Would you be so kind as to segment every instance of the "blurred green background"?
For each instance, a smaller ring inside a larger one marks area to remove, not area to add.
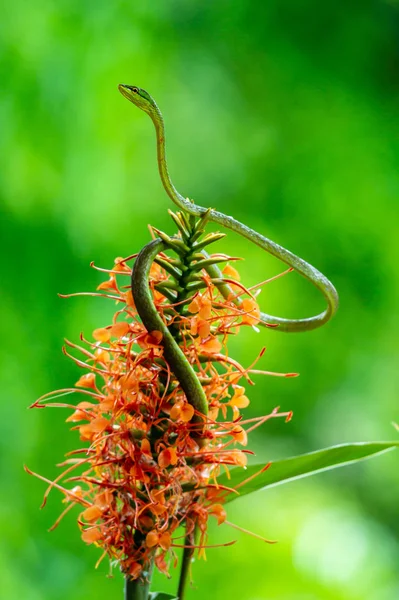
[[[73,514],[52,533],[46,531],[62,509],[61,496],[55,491],[44,511],[38,511],[45,484],[23,473],[23,464],[53,479],[64,453],[78,446],[77,435],[68,431],[63,410],[27,411],[28,404],[49,390],[71,385],[82,373],[60,353],[64,336],[77,342],[80,333],[108,324],[114,305],[95,298],[58,299],[57,292],[92,291],[102,279],[88,264],[112,265],[114,257],[137,252],[148,239],[147,222],[174,233],[166,209],[172,207],[160,184],[156,168],[154,132],[149,118],[126,101],[116,90],[120,81],[149,89],[160,105],[166,120],[170,169],[178,190],[205,206],[211,206],[238,218],[311,262],[336,283],[342,304],[336,318],[322,330],[296,335],[246,330],[232,344],[231,354],[248,365],[263,344],[268,350],[260,365],[263,369],[301,372],[298,379],[257,378],[247,415],[264,414],[276,406],[295,412],[293,422],[271,421],[251,439],[260,462],[347,441],[396,439],[391,421],[398,420],[398,341],[399,49],[399,4],[393,1],[240,0],[182,1],[37,0],[31,3],[14,0],[3,5],[0,27],[0,149],[4,164],[0,174],[2,261],[2,368],[0,597],[5,599],[48,600],[122,598],[120,574],[109,580],[106,560],[96,572],[93,568],[100,551],[82,544]],[[210,544],[238,539],[236,546],[208,551],[208,561],[194,564],[195,585],[188,598],[308,600],[394,600],[399,598],[398,455],[393,454],[236,501],[229,508],[229,520],[280,542],[272,547],[227,528],[211,528]],[[266,287],[261,295],[262,310],[284,316],[308,316],[324,307],[316,291],[298,276],[293,274]],[[218,250],[246,257],[241,269],[247,285],[282,271],[282,265],[231,233]],[[156,576],[156,589],[175,590],[177,581]]]

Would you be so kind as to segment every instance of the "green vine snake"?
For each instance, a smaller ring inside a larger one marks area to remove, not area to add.
[[[235,231],[293,268],[312,283],[323,295],[328,303],[325,311],[315,316],[301,319],[286,319],[261,313],[261,322],[265,324],[274,324],[279,326],[275,329],[286,332],[296,332],[314,329],[323,325],[334,315],[338,307],[338,294],[332,283],[320,272],[311,265],[285,248],[270,240],[232,217],[212,209],[209,214],[209,220]],[[172,182],[167,167],[165,148],[165,130],[163,117],[154,99],[145,90],[135,86],[120,84],[119,89],[122,95],[150,116],[154,124],[156,132],[158,165],[161,179],[166,192],[172,200],[180,209],[198,217],[203,215],[207,209],[193,203],[178,192]],[[221,277],[221,273],[216,266],[211,266],[209,273],[212,277]],[[225,287],[225,295],[232,292]]]
[[[173,184],[168,171],[165,148],[165,129],[162,114],[155,101],[144,89],[134,86],[119,84],[119,90],[123,96],[150,116],[154,124],[156,132],[158,166],[161,180],[165,190],[174,203],[182,210],[199,218],[207,212],[210,220],[238,233],[293,268],[313,284],[323,295],[327,302],[327,308],[321,313],[313,317],[298,319],[286,319],[261,313],[261,324],[275,324],[278,330],[286,332],[294,332],[310,330],[322,326],[334,315],[338,307],[338,294],[332,283],[320,272],[308,263],[288,250],[235,219],[218,211],[199,206],[181,195]],[[183,353],[176,352],[178,346],[168,331],[157,313],[152,301],[151,293],[148,284],[143,281],[144,271],[148,274],[149,264],[162,249],[161,245],[152,242],[142,250],[139,256],[139,266],[142,261],[145,268],[141,276],[136,264],[133,275],[134,285],[143,293],[139,296],[146,299],[142,310],[138,309],[146,329],[159,329],[164,335],[164,348],[170,356],[170,365],[173,369],[183,388],[187,386],[188,398],[192,397],[189,381],[194,382],[188,368],[192,369]],[[222,275],[216,264],[206,268],[211,277],[222,280]],[[220,284],[220,290],[226,298],[232,291],[227,284]],[[197,409],[204,406],[203,397],[192,403]]]

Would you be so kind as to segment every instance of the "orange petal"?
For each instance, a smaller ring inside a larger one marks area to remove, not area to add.
[[[162,303],[165,299],[166,298],[162,293],[155,289],[154,288],[153,293],[154,302],[157,306],[157,304]]]
[[[194,415],[194,407],[190,404],[186,402],[182,408],[180,419],[184,422],[190,422]]]
[[[170,447],[161,451],[161,452],[158,457],[158,463],[161,468],[166,468],[171,465],[175,465],[177,462],[178,458],[176,453],[176,449],[174,447]]]
[[[204,320],[211,318],[212,304],[210,299],[206,297],[202,297],[201,300],[201,307],[199,311],[199,317]]]
[[[103,491],[96,495],[94,501],[96,506],[100,508],[102,512],[103,511],[106,510],[110,505],[112,501],[113,497],[112,491],[109,489],[107,489]]]
[[[197,335],[198,331],[198,317],[195,317],[190,320],[190,332],[193,336]]]
[[[100,540],[102,536],[100,529],[95,528],[93,529],[89,529],[82,532],[81,536],[82,540],[88,544],[91,544],[96,542]]]
[[[110,363],[110,353],[103,349],[100,348],[95,351],[95,353],[96,361],[101,362],[106,365],[109,361]]]
[[[168,576],[169,576],[168,566],[166,561],[165,558],[165,553],[163,552],[155,556],[155,563],[159,571]]]
[[[90,426],[94,432],[101,432],[105,430],[110,424],[109,420],[104,417],[100,417],[93,419],[90,424]]]
[[[194,298],[188,306],[187,309],[190,313],[194,314],[198,312],[200,308],[200,305],[198,301],[198,296]]]
[[[166,506],[159,503],[154,504],[150,505],[149,509],[154,515],[158,516],[166,512],[167,511],[167,507]]]
[[[237,270],[233,267],[231,265],[227,264],[223,269],[222,271],[225,276],[238,280],[236,281],[240,281],[240,275]]]
[[[146,515],[142,515],[141,517],[140,515],[139,521],[141,528],[146,529],[150,529],[152,526],[153,528],[153,520],[150,516]]]
[[[103,342],[107,342],[109,341],[111,336],[110,331],[109,329],[105,328],[99,328],[95,330],[94,330],[92,336],[93,334],[93,338],[97,341]]]
[[[147,440],[146,438],[141,441],[141,450],[144,454],[151,455],[151,445],[148,439]]]
[[[151,347],[158,348],[162,340],[163,336],[161,332],[156,330],[151,332],[137,338],[137,343],[143,348],[153,348]]]
[[[140,564],[136,562],[134,562],[130,565],[129,570],[129,574],[130,578],[134,580],[138,578],[140,575],[143,569],[143,566]]]
[[[165,503],[165,493],[164,489],[156,489],[151,492],[151,496],[154,501],[158,502]]]
[[[155,345],[159,345],[163,338],[163,334],[159,331],[155,330],[149,333],[149,335],[153,344]]]
[[[80,387],[89,388],[96,390],[95,375],[94,373],[90,373],[83,375],[75,384],[76,387]]]
[[[130,329],[130,324],[125,321],[115,323],[111,328],[110,331],[111,336],[114,337],[120,338],[124,336],[128,333]]]
[[[83,420],[88,420],[92,417],[86,412],[88,411],[82,410],[83,408],[92,409],[93,407],[92,403],[86,402],[82,402],[77,408],[72,415],[69,416],[66,420],[66,422],[75,422]],[[83,405],[88,405],[86,406],[81,406]]]
[[[155,530],[151,530],[146,536],[146,547],[151,548],[157,545],[159,540],[159,533]]]
[[[246,431],[240,426],[238,425],[234,427],[234,428],[230,433],[230,434],[234,439],[234,441],[239,443],[244,446],[248,444],[247,443],[248,439]]]
[[[162,267],[156,263],[154,263],[156,262],[152,263],[150,270],[150,276],[153,278],[157,278],[162,272]]]
[[[245,392],[245,387],[244,387],[240,385],[233,385],[234,391],[234,397],[243,395]]]
[[[125,300],[127,306],[134,308],[135,308],[135,305],[132,292],[133,291],[129,290],[128,291],[122,294],[122,296]]]
[[[236,452],[231,453],[230,457],[235,465],[245,467],[247,464],[247,455],[244,453],[240,451],[236,451]]]
[[[203,339],[207,338],[210,334],[210,323],[207,321],[202,319],[198,321],[197,327],[198,335]]]
[[[87,521],[91,522],[92,521],[96,521],[101,515],[102,517],[102,511],[98,506],[94,505],[89,507],[86,510],[81,513],[80,517]]]
[[[182,400],[175,402],[170,412],[170,418],[176,421],[179,420],[185,422],[189,422],[194,415],[194,409],[192,405]]]
[[[242,324],[255,325],[259,322],[260,318],[260,310],[258,305],[255,300],[251,299],[252,298],[248,298],[243,300],[241,307],[247,314],[242,316]]]
[[[119,291],[118,290],[114,276],[111,276],[109,280],[106,281],[101,283],[97,288],[97,290],[107,290],[111,289],[117,291]]]
[[[181,412],[183,404],[183,401],[177,401],[173,406],[170,412],[170,418],[175,421],[179,419],[180,417]]]
[[[222,505],[220,504],[215,504],[209,509],[209,513],[217,518],[218,525],[222,524],[226,519],[227,515],[226,511]]]
[[[238,408],[246,408],[250,403],[249,399],[241,392],[237,393],[235,392],[232,398],[229,403],[230,406]],[[243,387],[242,390],[244,390],[245,391]]]
[[[85,440],[86,439],[91,441],[96,434],[101,433],[109,426],[110,422],[106,418],[100,417],[93,419],[88,425],[83,425],[79,428],[80,436],[81,434],[81,439]]]
[[[115,404],[115,400],[114,396],[110,395],[109,395],[102,400],[99,406],[100,406],[101,411],[106,413],[112,411],[113,408]]]
[[[159,544],[162,549],[166,551],[168,550],[171,544],[171,537],[169,533],[167,532],[165,532],[161,534],[159,538]]]
[[[210,336],[208,340],[205,341],[200,344],[200,348],[202,352],[211,354],[218,353],[222,350],[222,345],[220,341],[214,336]]]
[[[94,437],[94,433],[91,428],[90,425],[82,425],[79,429],[80,437],[82,441],[92,441],[93,437]]]

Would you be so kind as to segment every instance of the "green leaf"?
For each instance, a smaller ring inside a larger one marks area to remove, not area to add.
[[[257,491],[264,488],[274,486],[305,477],[324,471],[351,464],[369,457],[389,451],[399,446],[399,442],[364,442],[340,445],[301,455],[281,460],[273,461],[268,469],[260,473],[250,481],[246,481],[261,470],[264,465],[251,465],[247,469],[235,468],[230,471],[230,478],[225,474],[218,478],[218,483],[231,488],[235,488],[240,484],[237,490],[241,496]],[[229,502],[240,496],[230,492],[225,498],[224,502]]]
[[[149,594],[149,600],[179,600],[173,595],[172,595],[162,592],[153,592]]]

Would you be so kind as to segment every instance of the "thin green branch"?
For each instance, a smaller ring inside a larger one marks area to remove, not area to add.
[[[150,591],[150,587],[152,575],[153,568],[153,564],[152,562],[148,572],[142,574],[142,576],[138,579],[133,580],[128,576],[125,577],[124,594],[124,600],[148,600]]]
[[[184,600],[185,594],[187,588],[187,584],[189,580],[191,563],[195,548],[191,546],[195,546],[197,535],[197,528],[192,532],[185,537],[185,544],[186,546],[183,553],[181,570],[180,575],[177,596],[178,600]]]

